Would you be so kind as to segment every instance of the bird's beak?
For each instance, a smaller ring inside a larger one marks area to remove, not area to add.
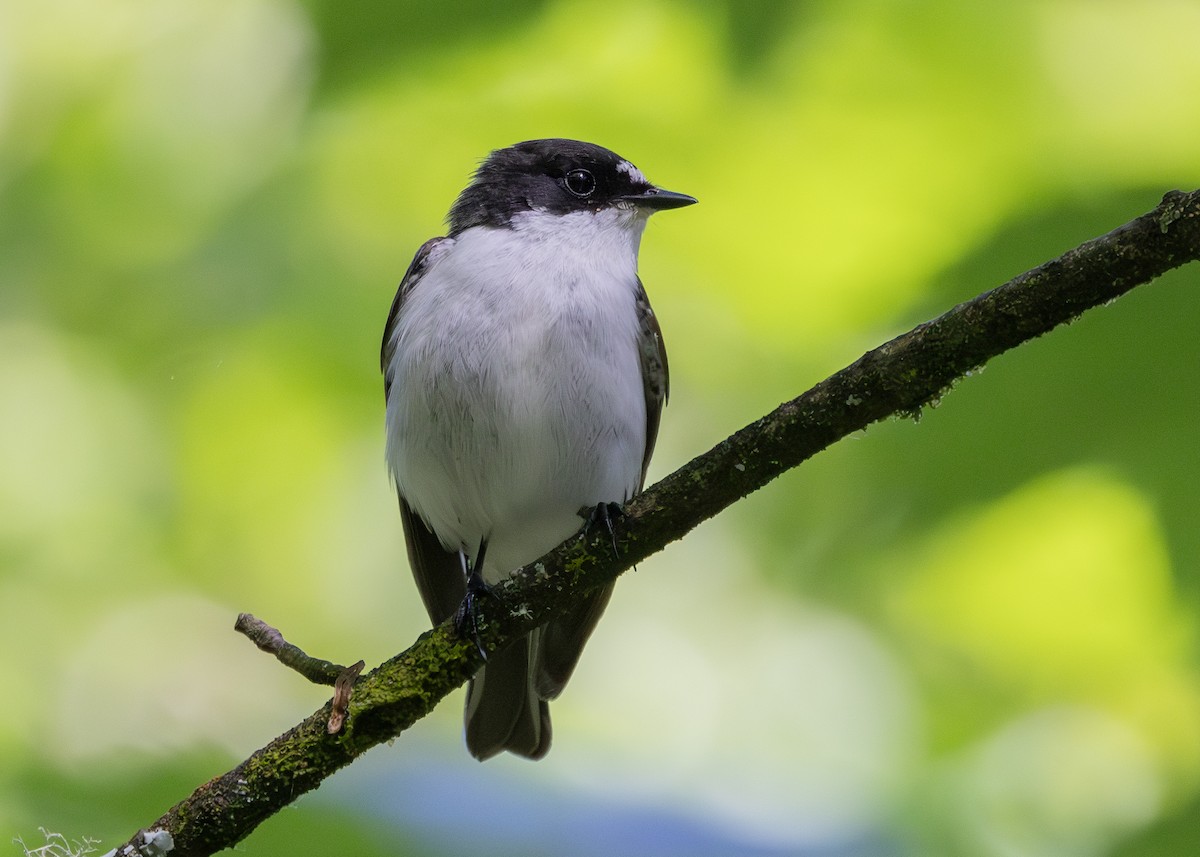
[[[699,200],[689,195],[652,187],[642,193],[626,195],[623,199],[640,207],[653,211],[672,209],[694,204]]]

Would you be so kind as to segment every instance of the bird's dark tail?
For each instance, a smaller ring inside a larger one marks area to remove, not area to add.
[[[538,630],[528,637],[519,640],[506,649],[491,655],[486,664],[469,683],[465,709],[465,735],[468,751],[481,762],[504,750],[532,759],[539,759],[548,752],[551,741],[551,724],[547,702],[538,697],[532,677],[531,647],[536,647]]]

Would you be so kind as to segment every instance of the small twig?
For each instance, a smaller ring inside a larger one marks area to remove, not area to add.
[[[307,655],[303,650],[286,641],[278,630],[249,613],[240,613],[233,629],[248,637],[261,650],[275,656],[281,663],[297,672],[313,683],[334,686],[342,675],[347,671],[346,667]]]
[[[261,650],[273,655],[282,663],[300,674],[313,683],[334,686],[335,691],[327,727],[328,734],[333,735],[340,732],[345,722],[353,686],[365,666],[365,661],[359,660],[356,664],[346,667],[321,659],[311,657],[298,647],[286,641],[281,632],[249,613],[240,613],[233,629],[249,638]]]
[[[344,724],[347,714],[352,690],[355,682],[365,666],[365,661],[361,660],[345,669],[338,677],[335,684],[335,690],[332,702],[332,708],[327,727],[328,734],[333,735],[339,732]]]

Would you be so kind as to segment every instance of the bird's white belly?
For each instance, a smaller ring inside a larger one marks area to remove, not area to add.
[[[638,321],[634,301],[635,278],[562,270],[552,259],[534,260],[518,287],[488,279],[489,268],[469,253],[451,253],[421,280],[405,304],[392,363],[392,388],[388,411],[388,460],[401,494],[449,549],[464,549],[472,556],[482,539],[489,541],[483,576],[493,582],[550,549],[581,527],[580,507],[627,499],[638,488],[645,446],[645,403],[637,346]]]

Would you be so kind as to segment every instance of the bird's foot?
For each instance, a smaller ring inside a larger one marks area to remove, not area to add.
[[[625,516],[621,504],[613,502],[602,502],[590,508],[581,509],[579,513],[580,517],[584,518],[584,523],[580,536],[581,540],[589,537],[595,527],[602,526],[609,535],[612,550],[614,558],[619,558],[620,554],[617,542],[615,525]]]
[[[483,578],[481,569],[485,546],[482,544],[468,572],[466,555],[460,551],[460,556],[466,575],[466,594],[455,614],[454,621],[455,628],[460,637],[473,642],[482,659],[486,661],[489,656],[481,638],[481,627],[479,612],[479,607],[482,599],[487,598],[500,602],[501,598]]]

